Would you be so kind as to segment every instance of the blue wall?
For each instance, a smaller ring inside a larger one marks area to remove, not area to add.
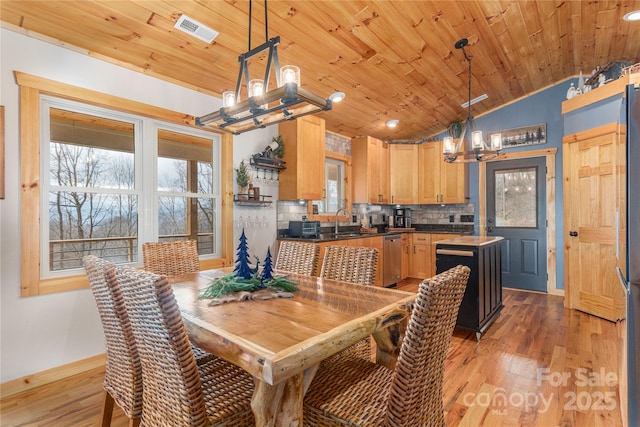
[[[556,186],[555,190],[556,204],[556,287],[564,290],[564,242],[563,205],[562,142],[564,128],[561,107],[562,101],[566,100],[566,94],[571,82],[577,83],[577,79],[565,81],[526,98],[475,119],[476,128],[482,130],[485,135],[497,131],[543,123],[547,126],[547,143],[507,149],[503,152],[510,152],[536,150],[548,148],[557,148],[556,163]],[[469,193],[471,201],[475,206],[475,219],[479,218],[478,213],[478,165],[472,162],[469,166]],[[478,229],[477,222],[474,228]]]

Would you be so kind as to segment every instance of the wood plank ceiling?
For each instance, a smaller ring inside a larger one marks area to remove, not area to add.
[[[321,113],[328,130],[347,136],[369,135],[386,140],[416,140],[442,132],[450,122],[464,119],[466,112],[460,105],[467,101],[467,65],[461,52],[453,47],[460,38],[469,38],[467,51],[473,58],[472,99],[486,92],[489,98],[473,106],[471,111],[476,116],[583,72],[588,75],[594,68],[616,60],[636,62],[640,59],[640,22],[625,22],[622,18],[627,12],[640,9],[640,0],[594,1],[519,1],[509,0],[421,1],[273,0],[268,3],[268,37],[280,36],[280,64],[295,64],[301,68],[302,86],[322,96],[338,91],[346,92],[347,98],[330,111]],[[48,40],[130,68],[217,96],[227,90],[234,90],[238,72],[238,55],[248,49],[249,2],[244,0],[211,1],[145,0],[21,1],[1,0],[0,17],[3,26]],[[219,36],[209,45],[172,27],[182,13],[220,32]],[[265,41],[264,2],[257,0],[253,3],[252,48]],[[266,59],[263,54],[251,64],[252,77],[262,75]],[[390,119],[401,120],[397,129],[387,129],[384,124]],[[194,115],[203,115],[214,110],[209,111],[188,111]]]

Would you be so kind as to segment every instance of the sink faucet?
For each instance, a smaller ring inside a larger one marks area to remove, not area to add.
[[[338,224],[339,226],[338,217],[340,211],[342,211],[346,214],[347,213],[346,208],[339,208],[336,213],[335,216],[335,234],[338,234]]]

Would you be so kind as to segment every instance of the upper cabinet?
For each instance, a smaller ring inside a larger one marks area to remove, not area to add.
[[[389,173],[389,146],[387,143],[372,137],[365,136],[352,139],[352,148],[353,199],[355,203],[390,204]]]
[[[418,203],[418,179],[420,166],[418,162],[418,145],[408,144],[390,144],[390,174],[391,204],[414,204]]]
[[[467,202],[466,197],[468,167],[462,163],[447,163],[443,160],[442,149],[443,141],[438,142],[420,144],[418,151],[418,161],[419,165],[418,184],[418,204],[459,204]]]
[[[284,154],[283,159],[286,163],[286,169],[279,173],[279,199],[284,200],[302,199],[307,200],[319,200],[323,199],[325,176],[325,121],[318,117],[310,115],[301,117],[296,120],[279,123],[279,132],[284,141]]]

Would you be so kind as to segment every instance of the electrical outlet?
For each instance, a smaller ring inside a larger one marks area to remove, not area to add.
[[[474,222],[474,215],[460,215],[460,221],[463,222]]]
[[[350,222],[355,222],[353,223],[357,222],[357,215],[352,215],[352,221]]]
[[[449,222],[452,223],[455,221],[455,215],[449,215]]]

